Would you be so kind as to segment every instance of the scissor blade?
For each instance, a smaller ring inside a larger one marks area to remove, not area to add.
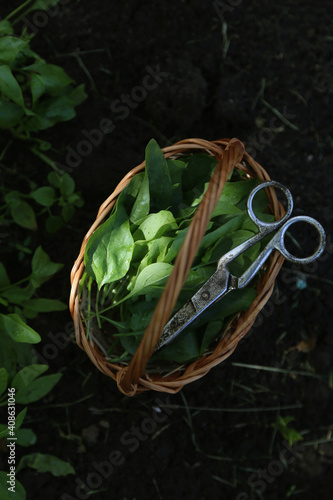
[[[229,284],[230,274],[226,268],[223,269],[219,268],[207,281],[191,299],[187,301],[169,321],[164,328],[161,336],[155,348],[154,352],[170,342],[176,337],[201,314],[201,313],[235,287]]]

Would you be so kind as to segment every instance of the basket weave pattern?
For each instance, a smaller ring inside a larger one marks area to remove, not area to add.
[[[109,363],[100,348],[86,337],[86,331],[80,315],[79,300],[79,283],[84,271],[84,254],[86,245],[91,235],[104,221],[112,209],[118,196],[134,176],[145,168],[145,161],[133,169],[122,179],[114,191],[100,207],[95,221],[84,238],[79,255],[74,264],[71,275],[70,311],[74,322],[76,342],[86,353],[99,370],[115,380],[120,391],[129,396],[151,389],[160,392],[176,393],[185,385],[194,381],[208,373],[211,368],[225,360],[235,349],[240,340],[245,336],[255,321],[256,317],[268,300],[273,290],[275,280],[283,263],[283,258],[277,251],[272,254],[257,289],[257,296],[248,311],[239,314],[220,341],[215,345],[214,349],[188,365],[180,367],[171,374],[163,376],[159,373],[145,373],[146,366],[161,335],[163,329],[171,315],[180,292],[187,277],[211,215],[219,199],[231,171],[235,167],[245,172],[251,177],[258,177],[261,182],[271,179],[268,174],[246,151],[243,144],[237,139],[223,139],[215,141],[209,141],[201,139],[186,139],[162,150],[166,158],[176,158],[198,152],[204,152],[215,156],[218,160],[218,164],[209,184],[208,188],[195,214],[175,263],[174,267],[140,344],[129,365]],[[270,210],[278,220],[284,213],[284,209],[277,199],[274,189],[267,189]]]

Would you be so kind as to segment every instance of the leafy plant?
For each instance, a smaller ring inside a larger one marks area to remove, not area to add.
[[[60,311],[66,309],[66,305],[55,299],[37,298],[33,298],[37,289],[63,267],[63,265],[51,261],[48,255],[44,252],[42,248],[38,247],[33,256],[31,263],[32,271],[30,275],[15,283],[11,283],[4,266],[0,261],[0,305],[4,306],[10,314],[0,314],[0,324],[5,332],[15,340],[21,342],[25,342],[29,339],[35,338],[31,328],[22,321],[21,317],[29,318],[33,318],[40,312]],[[25,282],[27,286],[20,286]]]
[[[0,220],[7,222],[8,215],[19,226],[32,230],[37,230],[36,212],[29,200],[33,200],[42,208],[39,213],[48,215],[45,224],[48,232],[55,232],[74,215],[75,207],[82,207],[83,201],[79,193],[75,192],[75,182],[68,174],[55,176],[56,172],[60,173],[56,163],[45,153],[53,147],[49,142],[39,137],[38,133],[59,123],[70,120],[76,115],[75,108],[87,98],[83,85],[75,86],[75,82],[60,66],[49,64],[31,49],[30,43],[33,37],[24,31],[20,35],[14,34],[14,26],[24,15],[36,9],[44,10],[57,4],[59,0],[26,0],[3,20],[0,20],[0,128],[9,132],[13,138],[25,141],[29,145],[30,150],[53,169],[48,178],[49,186],[39,187],[29,179],[31,193],[5,189],[4,185],[1,189],[5,201],[0,208]],[[14,140],[9,139],[0,155],[1,162]],[[27,248],[21,248],[19,252],[27,253]],[[55,192],[59,189],[60,193]]]
[[[13,27],[8,20],[9,15],[6,20],[0,21],[0,128],[7,129],[16,137],[26,140],[33,139],[42,149],[49,149],[49,144],[33,138],[34,133],[51,127],[60,122],[68,121],[75,116],[75,107],[84,101],[86,97],[83,84],[74,88],[74,82],[60,66],[46,63],[41,57],[30,48],[30,43],[32,36],[28,36],[23,33],[19,36],[15,35]]]
[[[146,171],[136,175],[119,196],[110,216],[91,236],[86,247],[84,260],[86,269],[81,286],[81,309],[87,328],[87,334],[96,337],[96,332],[101,329],[109,333],[109,347],[103,349],[111,361],[128,361],[135,351],[146,328],[169,275],[195,211],[203,196],[217,162],[215,158],[205,154],[196,154],[180,160],[167,160],[153,139],[146,148]],[[192,296],[216,269],[216,263],[223,254],[250,237],[256,232],[256,227],[247,215],[246,204],[249,193],[259,181],[246,179],[237,171],[232,176],[226,186],[213,214],[193,265],[176,305],[176,309]],[[201,356],[226,327],[236,313],[248,309],[256,296],[255,284],[244,289],[234,291],[200,317],[195,324],[190,326],[174,341],[153,356],[153,360],[164,360],[183,363]],[[232,273],[241,273],[257,256],[261,248],[260,243],[250,249],[233,263]],[[261,191],[255,199],[256,213],[264,220],[272,220],[272,216],[264,212],[267,206],[266,194]]]
[[[41,376],[48,369],[47,365],[36,364],[24,367],[13,376],[11,376],[4,367],[0,368],[0,407],[7,405],[7,388],[15,389],[15,401],[17,405],[26,405],[32,402],[38,401],[48,394],[58,382],[62,375],[56,374]],[[53,455],[38,453],[32,453],[23,456],[20,460],[16,469],[16,474],[25,467],[30,467],[34,469],[38,472],[50,472],[56,476],[62,476],[75,473],[73,467],[67,462],[61,460]],[[0,439],[6,440],[11,431],[15,437],[17,446],[28,447],[37,443],[37,437],[33,430],[29,428],[21,428],[27,413],[27,405],[17,414],[14,425],[0,424]],[[0,488],[1,498],[11,498],[8,491],[7,476],[6,472],[0,471]],[[15,482],[17,498],[25,499],[26,496],[24,488],[20,482],[16,480]]]
[[[37,216],[41,216],[46,215],[45,225],[46,229],[49,233],[53,233],[59,230],[63,224],[69,222],[75,212],[75,207],[82,207],[84,202],[79,192],[75,192],[75,183],[72,177],[68,174],[60,175],[55,172],[50,172],[48,175],[49,186],[37,187],[35,183],[30,181],[31,190],[29,194],[25,194],[19,191],[15,190],[8,191],[4,196],[5,204],[1,207],[2,211],[1,219],[5,221],[9,214],[14,222],[21,227],[31,230],[37,230]],[[31,201],[39,207],[37,214],[31,202]]]
[[[45,153],[51,149],[51,144],[39,136],[41,132],[61,122],[68,121],[76,115],[75,109],[86,97],[83,85],[77,86],[70,76],[59,66],[47,63],[29,46],[33,35],[27,35],[26,30],[20,34],[14,34],[14,25],[32,10],[45,10],[56,5],[59,0],[26,0],[0,22],[0,128],[6,132],[5,139],[9,138],[0,155],[0,167],[8,175],[15,175],[15,188],[7,186],[4,179],[0,187],[2,199],[0,210],[0,220],[3,225],[16,224],[22,228],[36,230],[39,217],[45,217],[45,225],[48,232],[54,232],[71,219],[75,209],[83,204],[80,194],[76,192],[74,180],[67,174],[59,175],[56,165]],[[0,406],[7,405],[7,388],[15,389],[16,404],[25,406],[18,413],[15,420],[15,430],[16,444],[25,447],[35,444],[38,438],[33,430],[22,426],[30,404],[45,397],[60,380],[61,374],[45,374],[49,366],[33,363],[36,357],[33,346],[41,340],[39,334],[25,322],[41,313],[64,310],[67,306],[59,300],[45,298],[40,292],[40,287],[62,268],[62,264],[53,262],[40,246],[34,251],[30,248],[32,241],[31,235],[19,241],[13,236],[8,241],[8,252],[14,249],[19,252],[19,260],[31,255],[31,274],[13,283],[8,276],[4,260],[0,265]],[[27,173],[3,165],[3,160],[8,150],[15,141],[24,141],[33,153],[53,169],[47,176],[48,185],[39,186]],[[25,467],[30,467],[39,472],[50,472],[56,476],[73,474],[74,470],[71,465],[49,454],[32,453],[21,458],[16,473]],[[26,498],[24,487],[17,479],[15,493],[8,491],[7,472],[0,471],[0,497],[5,500]],[[10,428],[4,422],[0,427],[0,439],[6,440]]]
[[[277,431],[281,434],[283,438],[287,440],[290,446],[291,446],[295,443],[301,440],[303,440],[303,436],[294,428],[288,426],[290,422],[294,421],[296,419],[292,416],[288,416],[284,417],[280,416],[279,415],[277,423],[271,424],[272,427],[277,429]]]
[[[54,263],[40,246],[33,254],[31,265],[31,274],[15,283],[11,283],[3,263],[0,262],[0,306],[4,312],[0,312],[0,407],[7,405],[7,388],[15,389],[15,404],[26,406],[17,414],[13,428],[17,445],[25,447],[31,446],[37,442],[37,436],[31,428],[22,428],[29,404],[45,397],[59,381],[62,375],[58,373],[49,375],[43,375],[48,369],[48,365],[38,364],[30,364],[33,357],[32,345],[38,343],[41,339],[38,333],[25,323],[25,318],[33,318],[40,312],[58,311],[66,309],[66,305],[58,300],[33,297],[38,289],[57,272],[62,268],[62,264]],[[50,455],[36,453],[23,456],[16,471],[28,466],[40,471],[49,471],[56,475],[64,475],[75,472],[70,464]],[[0,488],[1,498],[11,498],[8,493],[6,472],[0,472]],[[0,439],[6,439],[10,431],[8,424],[0,423]],[[18,498],[25,499],[25,490],[18,480],[16,484]],[[44,462],[44,469],[40,463]]]

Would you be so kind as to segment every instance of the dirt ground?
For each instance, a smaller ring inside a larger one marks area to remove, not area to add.
[[[255,327],[228,360],[175,396],[150,392],[131,399],[120,394],[112,380],[98,372],[83,352],[74,345],[70,313],[42,314],[32,324],[44,340],[37,348],[53,371],[61,371],[64,377],[46,399],[32,405],[26,422],[38,435],[38,443],[26,451],[50,453],[71,463],[77,474],[59,478],[25,469],[19,476],[30,500],[115,499],[119,500],[168,499],[266,499],[331,499],[333,485],[332,392],[333,370],[332,203],[333,132],[332,125],[333,63],[333,5],[329,0],[311,1],[228,0],[209,2],[194,0],[145,1],[63,0],[57,14],[45,18],[29,16],[28,30],[37,32],[32,47],[51,63],[62,65],[77,83],[85,83],[88,99],[79,107],[76,119],[41,134],[56,147],[51,157],[70,171],[86,202],[67,227],[55,235],[39,234],[43,247],[55,261],[66,263],[64,269],[45,288],[45,294],[67,301],[70,289],[69,274],[85,234],[94,220],[99,207],[126,172],[142,161],[147,142],[154,137],[162,147],[189,136],[209,139],[237,136],[274,179],[288,186],[295,199],[295,215],[306,214],[318,219],[327,231],[328,243],[324,254],[316,263],[300,268],[286,262],[278,280],[276,293],[259,317]],[[274,425],[279,417],[295,417],[291,424],[304,438],[291,448]],[[22,149],[16,163],[43,181],[47,172],[46,167]],[[106,118],[114,123],[102,137],[91,130],[102,128]],[[0,5],[0,16],[8,12],[8,6]]]

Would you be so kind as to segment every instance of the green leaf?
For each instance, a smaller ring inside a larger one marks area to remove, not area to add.
[[[26,202],[22,200],[18,200],[10,205],[10,209],[11,215],[15,223],[24,228],[32,230],[36,230],[37,226],[36,217],[33,208]]]
[[[201,345],[201,352],[203,353],[207,349],[218,334],[222,332],[222,328],[225,318],[229,317],[239,312],[248,310],[258,294],[254,288],[244,288],[231,291],[217,303],[210,307],[200,318],[200,325],[206,323],[208,318],[210,320],[206,328]]]
[[[15,421],[15,434],[17,430],[19,430],[23,422],[27,412],[27,408],[25,408],[16,416]],[[0,439],[9,435],[9,432],[8,425],[3,425],[5,426],[0,425]]]
[[[4,36],[0,38],[0,64],[12,64],[15,60],[17,56],[21,51],[27,47],[28,42],[19,38],[15,36]]]
[[[87,98],[87,94],[85,92],[83,83],[72,90],[67,96],[70,101],[72,106],[76,106],[80,104]]]
[[[69,474],[75,474],[75,470],[69,463],[62,460],[52,455],[39,453],[34,453],[23,456],[21,459],[18,466],[17,471],[21,470],[22,468],[29,467],[34,469],[40,473],[50,472],[57,477],[61,476],[65,476]]]
[[[135,223],[148,215],[150,206],[149,182],[147,168],[144,173],[135,176],[131,181],[129,187],[133,189],[135,183],[139,184],[140,188],[138,189],[137,193],[133,193],[135,201],[131,211],[130,218],[131,222]]]
[[[166,232],[170,230],[176,230],[178,227],[174,217],[170,211],[162,210],[159,213],[153,214],[148,215],[145,219],[140,225],[137,231],[142,232],[145,240],[148,241],[161,237]]]
[[[257,186],[259,182],[257,178],[253,179],[235,182],[227,182],[223,190],[222,199],[227,200],[230,204],[235,205],[239,204],[243,200],[247,200],[249,193]]]
[[[153,139],[147,144],[145,156],[146,168],[148,172],[150,197],[151,209],[153,211],[157,211],[163,209],[167,209],[170,207],[172,195],[172,184],[167,162],[163,154],[156,141]]]
[[[10,285],[10,281],[5,267],[3,263],[1,261],[0,264],[0,289],[3,288],[4,288]]]
[[[35,105],[39,98],[45,93],[46,89],[42,79],[39,75],[33,73],[30,77],[30,87],[33,100],[33,105]]]
[[[40,245],[36,250],[32,259],[31,265],[32,267],[32,272],[31,281],[34,287],[37,288],[40,286],[62,268],[63,264],[56,263],[52,262],[50,258],[44,251]]]
[[[148,266],[141,271],[135,280],[134,285],[132,289],[126,299],[135,295],[136,296],[141,295],[147,292],[152,285],[160,284],[171,274],[173,267],[172,265],[165,263],[160,262],[158,263],[154,263]]]
[[[18,429],[20,430],[16,430],[17,444],[20,446],[26,447],[34,445],[37,441],[37,437],[33,430],[31,429]]]
[[[278,432],[281,434],[283,438],[287,440],[291,447],[294,443],[304,439],[302,435],[294,428],[287,427],[289,423],[294,420],[294,417],[284,417],[280,416],[279,415],[277,424],[271,424],[273,428],[274,427],[277,428]]]
[[[0,496],[1,500],[25,500],[26,498],[26,494],[25,490],[20,482],[15,478],[15,488],[14,492],[8,490],[8,486],[7,482],[8,478],[7,473],[9,472],[1,471],[0,472]]]
[[[17,342],[24,342],[32,344],[38,343],[41,339],[37,332],[23,322],[21,318],[15,313],[5,315],[0,313],[0,324],[2,328],[11,338]]]
[[[24,101],[21,89],[16,79],[13,75],[11,69],[6,65],[2,65],[0,68],[0,91],[3,95],[17,104],[23,108],[24,108]],[[0,46],[1,44],[1,38],[0,40]]]
[[[70,205],[67,205],[63,207],[61,211],[62,218],[63,218],[65,222],[68,222],[73,216],[75,212],[75,208],[74,207]]]
[[[183,192],[188,192],[192,198],[195,193],[198,196],[203,190],[204,184],[209,181],[215,168],[217,164],[216,158],[203,153],[197,153],[199,154],[194,154],[187,159],[187,163],[186,167],[183,172],[182,178]],[[192,192],[194,189],[194,193]]]
[[[61,194],[67,196],[73,193],[74,193],[75,188],[75,184],[74,180],[69,174],[65,173],[65,174],[61,176],[60,183],[60,190]]]
[[[168,252],[165,257],[164,262],[170,263],[175,259],[178,254],[181,247],[185,238],[188,229],[187,227],[178,231],[177,230],[177,234],[172,243]]]
[[[148,251],[144,258],[139,259],[141,260],[138,271],[141,272],[142,269],[155,262],[163,262],[164,259],[169,247],[173,241],[172,237],[163,236],[148,243]]]
[[[202,240],[200,244],[200,250],[206,250],[220,239],[225,236],[240,229],[244,221],[244,215],[239,215],[241,216],[236,216],[232,218],[224,224],[219,227],[213,231],[206,233]]]
[[[37,312],[43,312],[62,311],[67,309],[67,305],[60,301],[55,299],[48,299],[40,298],[38,299],[31,299],[26,301],[21,304],[24,308],[23,314],[26,308],[27,309]]]
[[[38,61],[31,65],[24,68],[25,71],[31,72],[31,89],[34,99],[34,103],[45,92],[51,95],[58,95],[66,87],[73,82],[73,81],[61,67],[56,65],[48,64]]]
[[[66,95],[55,96],[37,102],[33,109],[36,116],[32,117],[29,122],[29,130],[34,131],[43,130],[51,127],[60,122],[68,121],[76,116],[75,107],[83,101],[87,97],[83,90],[83,86],[81,86]]]
[[[30,363],[33,356],[33,350],[31,345],[27,343],[21,343],[14,341],[11,337],[6,334],[4,330],[0,330],[4,334],[0,335],[0,366],[4,367],[7,371],[10,379],[17,373],[17,365],[23,366]],[[2,328],[2,322],[0,316],[0,328]]]
[[[14,30],[11,23],[10,22],[6,20],[2,20],[1,22],[0,20],[0,36],[13,34]]]
[[[46,186],[37,189],[31,192],[30,195],[36,202],[43,206],[48,207],[52,206],[55,200],[56,195],[55,190],[51,187]]]
[[[3,367],[1,367],[0,370],[0,396],[6,391],[8,384],[8,374],[7,370]]]
[[[27,412],[27,408],[24,408],[17,416],[15,420],[15,429],[16,431],[20,429],[21,425],[22,425]]]
[[[21,106],[13,102],[11,102],[5,99],[0,97],[0,128],[4,128],[9,129],[14,127],[19,124],[21,120],[24,115],[24,111]]]
[[[63,225],[63,219],[61,218],[63,217],[50,215],[47,219],[46,222],[46,228],[47,232],[52,234],[57,232]]]
[[[28,366],[27,366],[22,369],[16,374],[11,383],[12,387],[13,387],[17,390],[24,388],[28,385],[32,383],[35,379],[48,370],[48,365],[38,364],[33,364]]]
[[[23,302],[31,298],[35,291],[35,289],[30,283],[27,287],[13,286],[1,292],[2,297],[3,297],[10,302],[19,305]]]
[[[19,390],[16,395],[16,402],[18,403],[27,404],[41,399],[50,392],[53,388],[59,381],[63,374],[58,373],[37,378],[27,386]]]
[[[196,335],[193,330],[188,330],[183,332],[173,341],[165,349],[161,349],[154,357],[156,359],[161,359],[178,363],[185,363],[200,357],[200,345]]]
[[[47,177],[49,184],[55,188],[59,188],[60,186],[61,176],[55,172],[53,171],[49,173]]]
[[[127,272],[129,268],[134,248],[134,241],[130,231],[130,227],[128,217],[124,207],[120,204],[117,208],[115,213],[93,233],[88,242],[85,253],[85,264],[88,274],[96,280],[99,288],[104,284],[121,279]]]

